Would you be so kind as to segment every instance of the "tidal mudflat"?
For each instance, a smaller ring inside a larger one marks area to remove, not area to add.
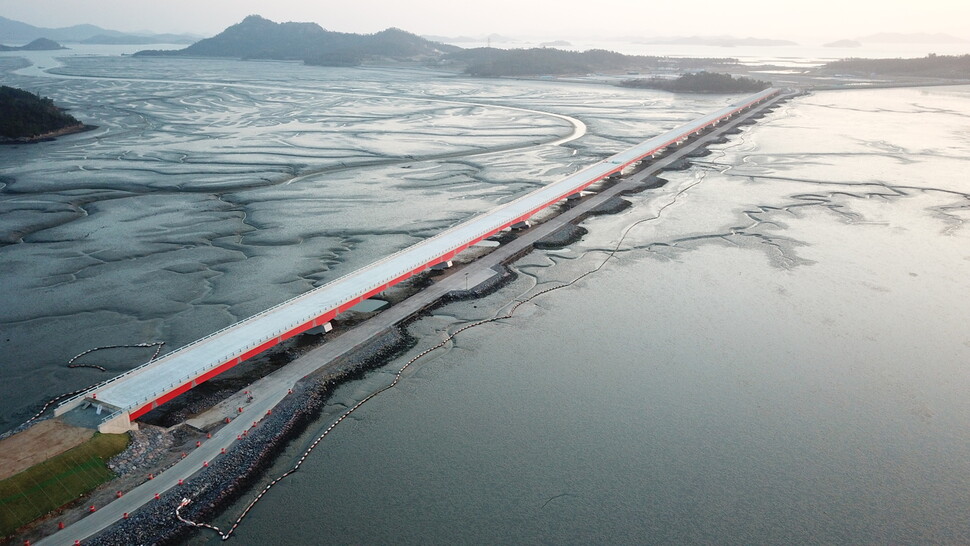
[[[450,347],[421,361],[395,389],[375,398],[334,431],[301,469],[266,495],[233,539],[246,545],[271,542],[400,543],[962,543],[970,541],[970,464],[967,460],[970,375],[970,184],[965,174],[970,166],[970,87],[820,93],[793,101],[682,172],[666,174],[670,182],[660,190],[631,197],[634,206],[620,214],[589,219],[587,237],[566,249],[534,253],[517,264],[518,281],[482,300],[451,304],[411,327],[421,339],[436,339],[468,322],[500,314],[505,306],[536,291],[577,278],[618,250],[599,273],[522,306],[517,317],[464,332]],[[328,412],[335,415],[390,379],[387,372],[339,388]],[[229,510],[220,526],[239,512]]]
[[[471,216],[731,101],[732,96],[690,97],[593,85],[471,80],[427,69],[327,69],[290,63],[71,55],[45,75],[14,56],[1,56],[1,82],[48,95],[98,130],[32,146],[6,146],[0,152],[0,373],[0,431],[16,426],[53,396],[87,386],[142,363],[153,355],[153,348],[114,349],[90,354],[77,361],[102,366],[108,371],[64,368],[70,358],[94,347],[162,342],[166,352],[429,236]]]

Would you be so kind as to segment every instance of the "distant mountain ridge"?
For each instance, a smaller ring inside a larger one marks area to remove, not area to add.
[[[102,28],[94,25],[84,24],[58,28],[49,28],[39,27],[0,16],[0,42],[12,43],[21,42],[29,42],[40,38],[44,38],[60,42],[79,43],[192,43],[199,37],[187,34],[159,34],[145,35],[131,34]],[[108,40],[130,40],[134,39],[149,40],[142,42],[131,42],[117,41],[113,42],[97,41],[93,42],[87,41],[97,37]]]
[[[172,44],[193,43],[199,38],[191,35],[179,34],[155,34],[147,36],[131,34],[113,35],[100,34],[78,41],[82,44],[115,45],[139,45],[162,44]]]
[[[925,77],[953,79],[963,81],[970,81],[970,54],[956,56],[931,54],[923,58],[845,59],[828,63],[821,68],[823,72],[840,74],[851,73],[863,75],[869,75],[876,74],[890,76]]]
[[[663,37],[641,40],[640,43],[647,44],[686,45],[717,46],[724,47],[747,46],[794,46],[799,44],[789,40],[756,38],[750,37],[744,38],[740,38],[724,35],[726,36],[702,36],[680,37]]]
[[[658,89],[673,92],[693,93],[722,94],[753,93],[770,87],[772,83],[741,76],[735,77],[729,74],[703,72],[685,74],[676,79],[663,78],[659,77],[625,80],[619,84],[623,87]]]
[[[862,43],[856,40],[846,39],[836,41],[823,44],[823,47],[838,48],[854,48],[861,47]]]
[[[445,43],[476,43],[476,44],[493,42],[498,43],[507,43],[516,41],[515,39],[495,33],[479,36],[453,36],[455,37],[432,35],[422,35],[423,38],[431,41]]]
[[[568,51],[549,47],[505,50],[487,47],[471,49],[435,42],[396,28],[366,35],[327,31],[315,23],[277,23],[256,15],[250,15],[241,22],[229,27],[219,34],[180,50],[148,50],[137,52],[135,56],[188,56],[251,59],[302,60],[307,64],[329,66],[354,66],[370,60],[403,60],[464,65],[466,74],[487,77],[505,77],[585,74],[600,70],[634,71],[662,67],[666,69],[697,69],[711,66],[737,63],[737,59],[668,59],[654,56],[626,55],[606,50]]]
[[[216,36],[199,41],[181,50],[173,51],[141,51],[135,55],[177,55],[255,59],[301,60],[308,64],[327,65],[355,65],[369,58],[380,57],[398,59],[409,59],[438,56],[461,48],[430,41],[399,29],[392,28],[373,34],[366,35],[346,33],[325,30],[316,23],[292,22],[277,23],[256,15],[250,15],[241,22],[231,26]]]
[[[970,43],[970,41],[952,36],[947,34],[939,33],[932,34],[926,33],[878,33],[863,37],[857,38],[858,41],[866,43],[931,44],[947,44]]]
[[[672,59],[654,56],[626,55],[606,50],[570,51],[552,48],[508,49],[484,48],[462,49],[447,55],[446,59],[468,65],[464,72],[472,76],[487,77],[525,77],[539,75],[582,75],[598,71],[628,71],[651,70],[662,67],[669,69],[692,69],[735,64],[737,59],[685,58]]]

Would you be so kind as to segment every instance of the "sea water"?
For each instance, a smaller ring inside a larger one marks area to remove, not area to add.
[[[503,314],[509,304],[551,286],[570,284],[521,306],[514,317],[466,331],[446,348],[414,364],[397,387],[366,404],[327,438],[297,473],[271,489],[232,538],[241,544],[288,543],[961,543],[970,541],[970,461],[970,398],[970,179],[970,87],[822,92],[793,101],[682,172],[668,173],[665,188],[630,197],[635,206],[618,215],[588,220],[589,235],[567,249],[534,253],[516,264],[518,280],[486,299],[449,305],[411,327],[420,344],[399,361],[339,390],[322,422],[291,447],[269,475],[283,471],[332,418],[390,378],[390,370],[467,322]],[[242,506],[233,507],[215,523],[226,526]],[[569,282],[606,261],[606,267],[574,284]]]

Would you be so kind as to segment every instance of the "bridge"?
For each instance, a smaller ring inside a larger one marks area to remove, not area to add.
[[[94,415],[100,432],[121,432],[132,428],[132,421],[212,378],[290,338],[316,328],[327,331],[333,318],[363,301],[427,269],[447,263],[467,248],[507,228],[522,224],[538,212],[579,192],[601,180],[683,141],[780,94],[782,90],[772,88],[750,96],[736,103],[645,141],[608,158],[416,244],[218,331],[113,378],[64,402],[54,410],[57,416],[72,410],[89,412]]]

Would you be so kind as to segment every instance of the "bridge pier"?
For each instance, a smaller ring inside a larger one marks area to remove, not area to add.
[[[117,415],[99,424],[97,428],[98,432],[105,434],[119,434],[131,431],[138,430],[138,424],[130,419],[130,414],[126,411],[122,411]]]
[[[92,396],[85,396],[79,398],[71,403],[55,408],[54,416],[71,425],[86,428],[94,429],[102,433],[110,433],[117,434],[139,429],[137,423],[132,422],[129,411],[99,401]]]
[[[333,330],[332,322],[326,322],[326,323],[307,330],[306,334],[307,333],[316,335],[325,334]]]

